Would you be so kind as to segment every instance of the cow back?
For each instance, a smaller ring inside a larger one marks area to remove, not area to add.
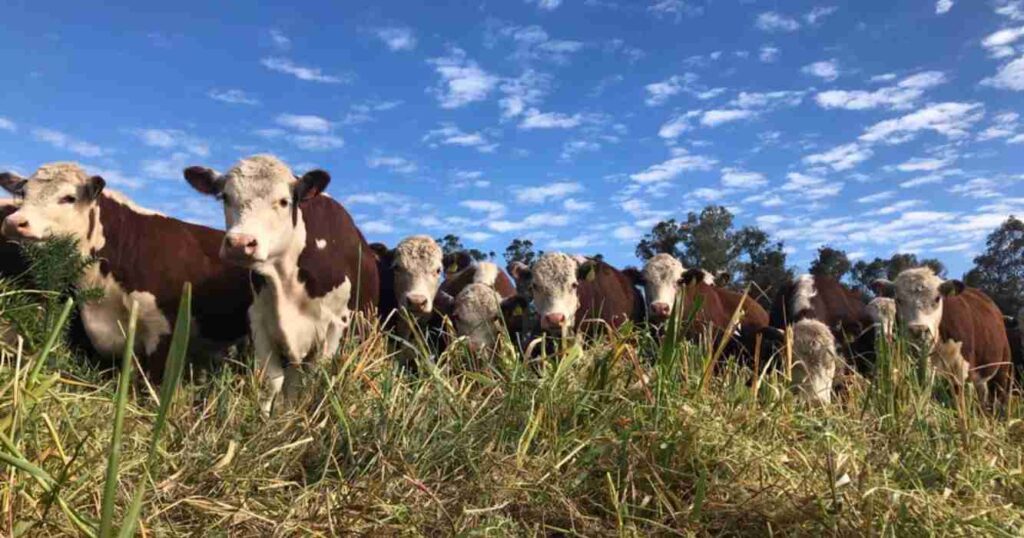
[[[1002,313],[988,296],[976,288],[965,288],[962,293],[944,299],[943,313],[939,328],[940,338],[943,342],[953,340],[962,343],[961,353],[972,369],[983,378],[993,375],[998,371],[1008,371],[1011,358],[1008,338]]]
[[[607,263],[600,261],[595,263],[593,276],[581,279],[577,292],[580,304],[575,316],[577,328],[587,319],[600,319],[616,328],[629,320],[638,321],[642,319],[644,306],[641,295],[625,275]]]

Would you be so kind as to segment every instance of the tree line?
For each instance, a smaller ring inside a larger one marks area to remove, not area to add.
[[[766,305],[781,287],[795,277],[796,269],[788,265],[784,242],[771,237],[769,233],[753,225],[735,228],[733,214],[723,206],[711,205],[698,212],[689,212],[684,219],[668,219],[657,223],[636,245],[635,254],[643,262],[657,254],[666,253],[676,257],[687,267],[699,267],[715,273],[726,272],[731,278],[731,286],[740,289],[750,287],[751,295]],[[962,277],[967,285],[979,288],[989,294],[1007,315],[1015,315],[1024,304],[1024,222],[1011,216],[988,236],[985,251],[973,259],[975,265]],[[850,260],[848,252],[823,244],[808,267],[808,273],[832,277],[869,296],[870,283],[879,278],[893,279],[906,268],[929,266],[940,276],[947,277],[947,268],[939,259],[919,258],[913,253],[897,253],[887,258],[876,257],[870,260]],[[543,254],[529,239],[515,238],[506,248],[502,256],[506,263],[517,261],[530,264]],[[445,252],[467,251],[476,260],[495,259],[496,253],[465,248],[458,236],[448,235],[437,240]],[[602,258],[600,253],[591,256]]]

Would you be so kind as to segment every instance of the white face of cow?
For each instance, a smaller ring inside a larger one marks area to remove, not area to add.
[[[420,316],[430,314],[433,310],[433,301],[441,282],[443,252],[434,240],[427,236],[412,236],[401,241],[394,249],[395,293],[400,307],[406,308],[415,315]]]
[[[21,198],[18,209],[4,220],[2,230],[4,237],[15,240],[42,240],[59,235],[72,236],[78,240],[83,250],[87,250],[98,225],[97,200],[105,185],[104,180],[98,176],[89,176],[75,163],[55,163],[42,166],[27,181],[11,173],[0,174],[0,186]]]
[[[793,325],[793,382],[802,395],[807,401],[828,404],[831,400],[832,387],[838,359],[835,339],[829,328],[817,320],[805,319]]]
[[[208,168],[192,167],[185,170],[185,177],[193,187],[201,192],[218,196],[223,202],[226,227],[226,233],[221,251],[222,258],[229,262],[257,270],[290,252],[299,253],[305,244],[305,230],[295,204],[314,197],[324,190],[330,179],[328,174],[321,170],[314,170],[297,179],[283,162],[272,156],[260,155],[242,160],[221,177]]]
[[[526,274],[530,282],[530,291],[542,330],[550,332],[560,332],[575,326],[575,314],[581,303],[577,294],[579,275],[581,267],[577,259],[562,253],[545,253]]]
[[[876,281],[874,286],[884,294],[895,297],[897,317],[906,329],[912,342],[921,347],[923,351],[930,352],[938,341],[939,327],[943,314],[944,298],[958,294],[964,289],[964,283],[954,280],[944,281],[929,268],[916,268],[902,271],[894,282]]]
[[[649,314],[651,320],[656,322],[663,321],[670,316],[678,294],[684,285],[683,280],[685,270],[680,261],[668,254],[661,253],[648,260],[642,271],[644,289],[648,304]]]
[[[476,352],[493,349],[498,339],[501,328],[501,298],[493,288],[485,284],[477,283],[471,283],[456,296],[452,318],[458,335],[466,338],[471,351]]]

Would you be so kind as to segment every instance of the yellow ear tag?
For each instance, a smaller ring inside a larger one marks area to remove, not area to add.
[[[448,267],[447,272],[450,273],[454,273],[458,271],[458,267],[457,263],[453,263]]]
[[[596,278],[596,266],[592,266],[586,277],[587,282],[588,281],[594,281]]]
[[[517,306],[513,311],[513,315],[515,316],[519,316],[523,314],[523,310],[521,306]]]

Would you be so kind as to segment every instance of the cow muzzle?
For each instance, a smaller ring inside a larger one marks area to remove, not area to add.
[[[405,307],[411,312],[416,315],[425,315],[431,313],[432,307],[428,297],[422,294],[416,293],[410,293],[405,296]]]
[[[663,302],[655,302],[650,305],[650,316],[652,320],[658,322],[664,321],[671,315],[671,305]]]
[[[546,331],[559,330],[564,327],[566,320],[566,315],[559,313],[550,313],[541,317],[540,322],[541,328]]]
[[[221,258],[228,262],[239,264],[247,264],[255,261],[257,249],[259,245],[257,239],[253,236],[248,234],[234,233],[229,233],[225,235],[221,250]]]
[[[932,330],[926,325],[911,325],[907,327],[907,334],[910,344],[923,350],[927,350],[933,340]]]
[[[26,217],[15,212],[4,219],[1,232],[4,237],[15,240],[38,239],[40,238],[33,230],[27,217]]]

